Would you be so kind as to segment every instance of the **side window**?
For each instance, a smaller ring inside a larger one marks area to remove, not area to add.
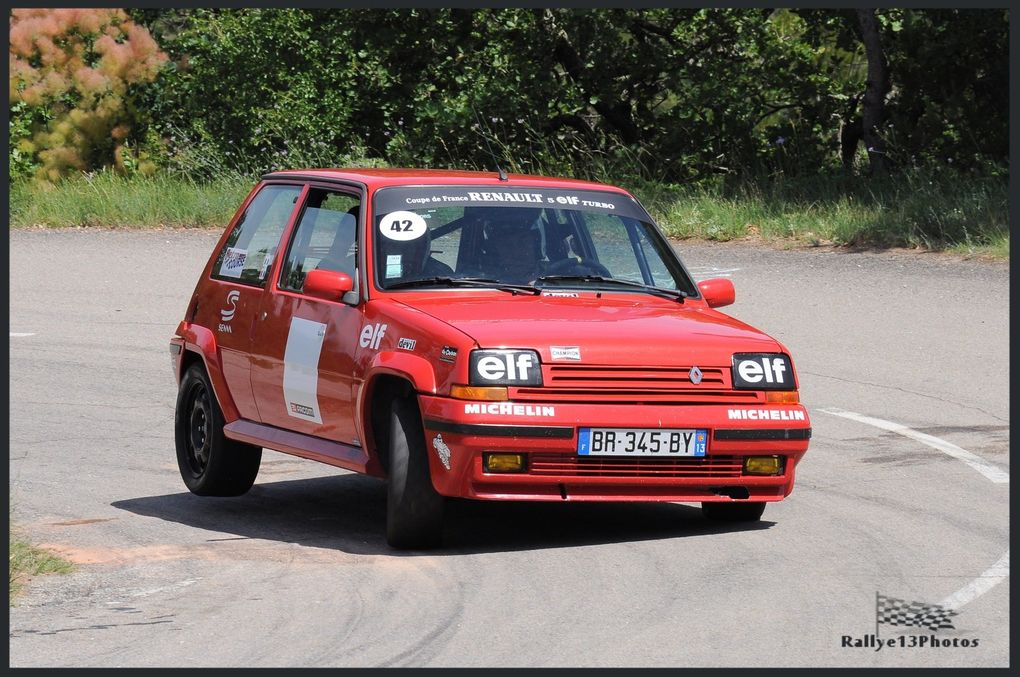
[[[279,284],[280,289],[301,293],[308,270],[323,269],[346,273],[354,278],[356,269],[356,245],[357,221],[360,210],[360,198],[355,195],[312,188],[308,194],[307,200],[287,251]]]
[[[223,249],[219,254],[213,266],[212,277],[221,280],[264,286],[267,273],[272,263],[281,236],[294,207],[294,203],[301,191],[301,186],[277,185],[267,185],[254,197],[231,232]]]

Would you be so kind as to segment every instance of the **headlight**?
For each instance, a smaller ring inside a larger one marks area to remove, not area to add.
[[[469,384],[473,386],[494,386],[498,385],[517,386],[541,386],[543,382],[540,362],[538,354],[535,350],[476,350],[471,352],[469,366]]]
[[[786,355],[781,353],[737,353],[732,356],[732,380],[734,389],[773,390],[791,390],[795,388],[794,378],[791,359]]]

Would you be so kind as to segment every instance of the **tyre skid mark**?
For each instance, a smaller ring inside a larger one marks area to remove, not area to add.
[[[1008,472],[989,463],[978,456],[958,446],[940,438],[920,432],[901,424],[860,414],[834,407],[818,408],[820,412],[844,418],[899,434],[933,448],[959,460],[980,473],[992,482],[998,484],[1009,484]],[[946,608],[956,610],[975,600],[1009,577],[1009,548],[1004,554],[992,565],[976,578],[941,601],[939,605]]]
[[[842,417],[905,436],[944,453],[961,461],[980,473],[995,484],[1009,484],[1009,473],[991,464],[974,454],[958,446],[940,438],[920,432],[901,424],[856,413],[833,407],[817,409],[826,414]]]

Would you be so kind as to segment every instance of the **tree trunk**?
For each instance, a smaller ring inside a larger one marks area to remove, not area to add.
[[[585,66],[574,45],[570,42],[568,34],[557,22],[551,9],[538,10],[540,23],[553,42],[555,58],[586,98],[592,93],[588,85],[588,80],[585,76]],[[640,133],[631,113],[630,104],[626,99],[612,103],[606,100],[606,92],[596,92],[602,96],[592,105],[605,122],[617,132],[625,143],[634,144],[640,140]]]
[[[863,97],[861,135],[868,151],[871,175],[882,174],[886,169],[886,146],[877,129],[884,117],[884,101],[890,87],[887,65],[881,45],[878,21],[874,9],[858,9],[857,14],[868,63],[866,89]]]

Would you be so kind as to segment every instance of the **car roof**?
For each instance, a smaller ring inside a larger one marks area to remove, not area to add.
[[[507,181],[501,181],[496,172],[399,168],[380,169],[372,168],[338,168],[332,169],[318,168],[314,169],[298,169],[277,171],[264,175],[263,179],[292,178],[353,181],[364,184],[371,190],[389,186],[440,185],[490,185],[497,187],[526,186],[552,188],[556,187],[608,191],[630,195],[626,190],[612,185],[574,179],[521,174],[507,174]]]

